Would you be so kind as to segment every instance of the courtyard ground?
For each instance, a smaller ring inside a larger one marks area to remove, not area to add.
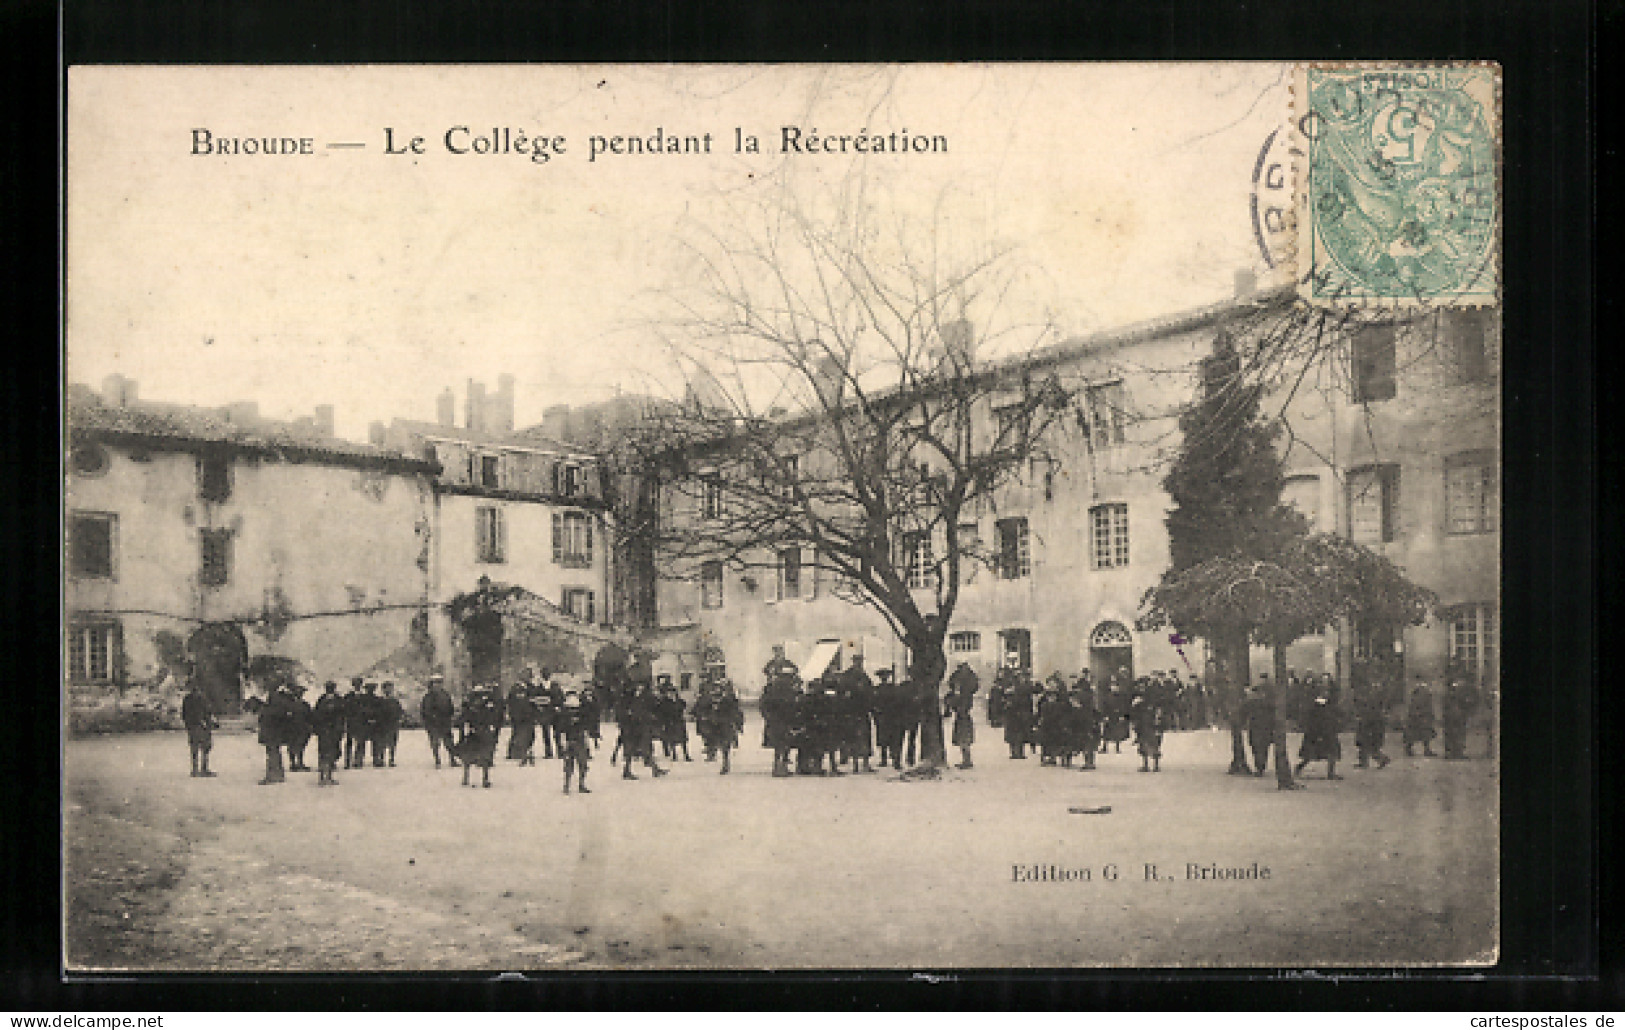
[[[1226,776],[1229,735],[1218,730],[1168,734],[1162,773],[1141,774],[1128,746],[1088,774],[1011,759],[983,726],[974,769],[929,782],[900,782],[891,770],[839,778],[771,778],[769,752],[747,745],[727,778],[698,753],[663,778],[626,782],[607,763],[612,724],[583,796],[562,796],[557,760],[526,769],[499,760],[490,790],[460,787],[460,770],[434,770],[422,732],[402,732],[399,768],[340,771],[338,787],[318,790],[313,772],[262,788],[263,751],[248,734],[217,736],[213,779],[190,778],[184,733],[160,732],[68,741],[64,761],[69,966],[84,969],[328,970],[530,970],[692,968],[1223,966],[1397,965],[1494,961],[1497,926],[1497,801],[1495,767],[1476,738],[1470,761],[1398,757],[1383,771],[1338,767],[1347,779],[1329,783],[1318,765],[1301,792],[1277,792],[1273,780]],[[1202,868],[1254,871],[1258,879],[1200,878]],[[754,716],[743,739],[760,742]]]

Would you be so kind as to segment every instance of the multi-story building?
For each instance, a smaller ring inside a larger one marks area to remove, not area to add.
[[[101,395],[75,386],[69,397],[70,440],[66,494],[66,672],[70,687],[83,690],[154,682],[192,662],[221,702],[231,707],[241,700],[242,672],[257,663],[298,662],[324,676],[359,670],[383,655],[411,647],[426,629],[431,595],[430,547],[435,507],[435,463],[341,440],[331,434],[331,408],[306,424],[266,423],[249,404],[203,409],[140,402],[133,382],[113,375]]]
[[[295,424],[261,419],[252,403],[209,409],[140,401],[133,381],[112,375],[100,395],[81,385],[70,390],[67,507],[66,670],[69,688],[82,692],[156,682],[191,667],[228,709],[241,701],[246,679],[298,669],[323,679],[376,671],[396,674],[407,694],[431,670],[444,671],[455,686],[477,676],[511,678],[518,664],[534,660],[580,669],[605,638],[612,535],[594,455],[532,436],[512,441],[511,379],[506,378],[489,411],[482,391],[471,390],[470,425],[456,426],[443,395],[439,422],[374,425],[366,446],[334,437],[331,407]],[[455,620],[451,602],[497,588],[506,592],[502,628],[483,650]]]
[[[946,639],[949,663],[967,662],[985,677],[1012,658],[1035,674],[1205,669],[1205,647],[1134,629],[1142,598],[1171,561],[1164,519],[1172,503],[1160,483],[1182,440],[1176,416],[1195,394],[1197,366],[1224,325],[1290,304],[1288,294],[1255,295],[1131,327],[1074,339],[1007,365],[1012,378],[1041,369],[1058,375],[1078,397],[1077,417],[1059,422],[1025,476],[962,520],[960,532],[990,558],[968,567]],[[1284,414],[1285,500],[1300,507],[1320,531],[1342,533],[1377,549],[1442,598],[1441,617],[1394,640],[1353,627],[1353,655],[1399,662],[1416,672],[1437,676],[1451,660],[1488,682],[1494,680],[1498,549],[1498,326],[1493,312],[1443,312],[1389,327],[1363,330],[1349,345],[1306,354],[1309,376],[1289,380],[1265,404],[1266,415]],[[742,688],[753,691],[775,644],[797,661],[835,646],[866,653],[868,667],[906,667],[904,647],[877,614],[838,595],[810,555],[792,547],[743,572],[713,561],[659,583],[659,609],[665,625],[694,629],[681,668],[699,668],[705,654],[722,654]],[[1335,631],[1294,644],[1288,662],[1300,670],[1336,670],[1342,661]],[[707,518],[705,490],[668,490],[664,515],[677,520]],[[911,574],[931,561],[906,554],[899,561]],[[903,543],[930,549],[929,539]]]

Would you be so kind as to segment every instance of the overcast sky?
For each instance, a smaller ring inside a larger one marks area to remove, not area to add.
[[[468,380],[516,374],[518,423],[537,423],[545,407],[658,386],[668,365],[648,326],[650,299],[682,285],[677,243],[778,191],[813,194],[858,174],[891,196],[952,206],[957,234],[1013,245],[1039,282],[1026,301],[1068,332],[1087,332],[1219,300],[1231,292],[1237,270],[1265,272],[1248,209],[1255,161],[1266,136],[1284,120],[1289,97],[1284,65],[1059,65],[878,67],[77,68],[70,73],[68,215],[68,379],[97,385],[112,371],[138,379],[143,398],[205,404],[254,399],[269,417],[293,417],[333,403],[341,435],[360,438],[371,419],[433,418],[435,395]],[[947,136],[947,154],[780,154],[783,126],[808,133]],[[658,127],[668,136],[711,134],[711,154],[589,156],[589,136],[650,136]],[[525,155],[450,154],[445,134],[461,125],[450,142],[462,148],[498,129],[564,139],[564,152],[541,164]],[[194,129],[220,137],[310,138],[311,155],[194,155]],[[760,138],[762,154],[735,154],[735,127]],[[400,148],[423,136],[423,155],[384,153],[386,127]]]

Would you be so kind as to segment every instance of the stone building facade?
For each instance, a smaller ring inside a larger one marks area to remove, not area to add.
[[[1021,481],[1002,491],[962,525],[994,558],[969,569],[948,631],[947,660],[968,662],[984,679],[1012,659],[1042,678],[1052,672],[1207,672],[1205,647],[1134,629],[1142,596],[1159,581],[1170,560],[1165,518],[1172,503],[1160,483],[1182,442],[1176,416],[1197,389],[1195,371],[1221,327],[1240,316],[1291,303],[1286,294],[1257,295],[1061,344],[1010,368],[1053,370],[1076,396],[1077,417],[1060,421],[1046,442],[1051,461],[1034,461]],[[1319,531],[1339,533],[1371,546],[1442,597],[1441,617],[1392,639],[1349,627],[1349,647],[1341,648],[1336,627],[1292,646],[1288,664],[1301,671],[1335,671],[1354,660],[1382,660],[1402,674],[1443,675],[1448,664],[1495,684],[1499,567],[1499,327],[1495,312],[1446,312],[1368,331],[1317,356],[1303,382],[1293,380],[1264,402],[1265,414],[1284,414],[1282,457],[1287,478],[1284,500],[1304,510]],[[863,652],[868,668],[907,668],[905,649],[878,614],[837,596],[806,554],[784,554],[746,572],[713,565],[660,579],[659,610],[666,627],[693,627],[689,652],[670,659],[680,669],[696,670],[720,653],[743,690],[754,694],[775,644],[798,662],[835,644],[846,653]],[[667,491],[665,518],[703,519],[703,497],[687,489]],[[1267,654],[1258,652],[1253,668],[1268,669]]]

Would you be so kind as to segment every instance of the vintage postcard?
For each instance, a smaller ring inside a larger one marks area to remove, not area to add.
[[[1501,509],[1500,70],[1492,64],[986,64],[979,65],[72,67],[68,73],[62,670],[65,968],[69,971],[484,971],[1491,966],[1499,956],[1499,645]]]

